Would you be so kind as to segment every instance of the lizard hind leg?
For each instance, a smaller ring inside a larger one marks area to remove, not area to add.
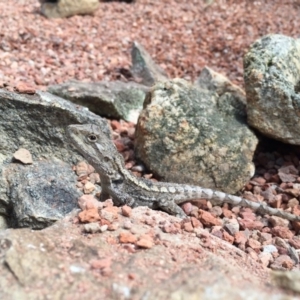
[[[167,199],[160,199],[157,204],[160,209],[172,215],[174,215],[181,218],[186,218],[187,216],[183,210],[182,211],[181,207],[176,204],[173,200]]]

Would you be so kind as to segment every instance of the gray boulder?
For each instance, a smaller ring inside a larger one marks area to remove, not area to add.
[[[78,194],[75,188],[76,180],[70,165],[84,158],[70,145],[66,135],[66,127],[71,124],[91,123],[99,125],[108,136],[110,133],[106,120],[92,113],[86,108],[81,107],[46,92],[38,92],[33,95],[23,95],[9,92],[5,90],[0,90],[0,105],[1,109],[0,118],[0,214],[7,217],[11,226],[30,226],[34,228],[40,228],[50,224],[77,206],[76,201]],[[25,148],[32,154],[34,164],[24,166],[13,160],[13,153],[20,148]],[[69,164],[69,169],[65,164]],[[13,222],[10,221],[15,218]]]
[[[11,164],[6,168],[5,173],[9,186],[8,194],[12,208],[8,220],[8,226],[16,228],[25,227],[29,227],[35,229],[41,229],[52,224],[63,217],[77,207],[77,199],[83,194],[75,187],[76,177],[74,172],[70,171],[70,165],[56,159],[51,160],[44,160],[36,162],[32,165]]]
[[[165,181],[194,184],[209,188],[219,189],[229,193],[236,193],[250,178],[254,172],[252,158],[258,141],[255,135],[246,124],[245,105],[240,98],[229,92],[219,95],[205,89],[198,88],[181,79],[175,79],[171,81],[156,84],[147,100],[148,104],[141,114],[137,125],[135,150],[137,155],[145,164],[151,170]]]
[[[133,82],[124,83],[120,81],[108,82],[97,82],[91,83],[81,82],[73,80],[62,84],[49,86],[48,92],[68,100],[74,103],[88,107],[90,110],[99,115],[112,118],[122,119],[136,123],[140,112],[142,108],[144,100],[149,88],[143,85]]]
[[[247,105],[248,123],[265,135],[283,142],[298,145],[300,145],[300,98],[299,94],[300,90],[300,40],[282,35],[275,34],[266,36],[256,41],[252,46],[244,58],[244,76],[247,99]]]

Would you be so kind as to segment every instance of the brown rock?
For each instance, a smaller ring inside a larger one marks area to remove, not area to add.
[[[232,236],[224,230],[223,233],[223,239],[231,244],[233,244],[234,240],[234,237]]]
[[[23,163],[24,164],[32,164],[33,162],[31,154],[27,149],[21,148],[20,147],[13,155],[14,159],[19,161]]]
[[[257,261],[259,259],[257,251],[253,250],[251,247],[247,247],[246,250],[246,251],[253,260]]]
[[[188,222],[184,222],[182,225],[182,229],[188,232],[193,232],[194,230],[194,228],[191,222],[190,221]]]
[[[136,245],[142,248],[148,248],[146,249],[152,248],[154,244],[153,239],[150,235],[146,234],[140,237],[136,243]]]
[[[250,230],[261,230],[264,226],[264,224],[262,222],[258,221],[254,221],[250,219],[242,219],[238,220],[238,221],[242,229],[246,229],[246,228]]]
[[[191,223],[194,228],[198,228],[199,227],[203,228],[202,224],[197,218],[193,217],[191,217]]]
[[[291,239],[294,235],[287,227],[277,226],[271,229],[273,230],[271,231],[273,235],[280,237],[284,239]]]
[[[200,209],[199,212],[199,217],[200,221],[203,225],[208,226],[208,227],[221,225],[221,221],[216,218],[210,213]]]
[[[261,243],[258,241],[252,238],[249,238],[246,244],[258,253],[261,248]]]
[[[289,220],[284,219],[276,216],[270,216],[268,219],[268,221],[272,226],[273,227],[279,226],[284,227],[288,227],[289,223]]]
[[[101,226],[107,226],[108,229],[108,225],[109,227],[111,225],[111,221],[110,223],[109,221],[105,219],[101,219],[100,222]]]
[[[111,120],[110,124],[111,124],[112,129],[117,132],[120,132],[121,125],[119,121],[115,120]]]
[[[99,217],[98,209],[96,208],[92,208],[90,209],[85,210],[81,211],[78,215],[78,219],[79,217],[80,222],[85,223],[90,223],[95,222],[100,220],[100,215]]]
[[[232,219],[232,214],[233,214],[231,210],[228,209],[223,207],[222,209],[223,215],[223,216],[230,219],[231,217]]]
[[[36,92],[36,88],[30,84],[28,83],[23,82],[19,82],[14,88],[16,92],[26,94],[35,94]]]
[[[121,207],[121,211],[123,216],[128,217],[130,217],[132,212],[132,208],[127,205],[125,205]]]
[[[253,222],[256,218],[256,215],[254,214],[252,210],[247,210],[249,209],[245,210],[239,212],[239,216],[243,218],[244,219],[253,220]]]
[[[240,231],[238,232],[234,235],[235,243],[240,244],[245,244],[247,240],[247,236],[246,236],[244,231]]]
[[[137,240],[136,236],[131,233],[128,231],[122,231],[119,235],[119,239],[120,243],[130,243],[135,244]]]

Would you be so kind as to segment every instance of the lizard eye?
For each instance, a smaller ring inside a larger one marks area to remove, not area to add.
[[[92,142],[96,142],[97,140],[97,136],[94,134],[89,134],[87,137],[88,141]]]

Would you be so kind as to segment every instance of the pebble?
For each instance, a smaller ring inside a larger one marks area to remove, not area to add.
[[[238,221],[235,219],[224,219],[224,224],[223,226],[226,231],[231,235],[233,236],[234,235],[239,231],[240,227]]]
[[[125,220],[124,225],[123,223],[123,228],[125,229],[129,229],[127,230],[131,229],[133,224],[132,224],[131,220]]]
[[[287,255],[281,255],[277,257],[271,265],[271,269],[276,270],[280,270],[285,269],[290,270],[292,269],[294,265],[294,261]]]
[[[127,205],[125,205],[121,207],[121,211],[123,216],[128,217],[130,217],[132,212],[132,208]]]
[[[264,245],[263,248],[263,252],[267,252],[273,254],[271,253],[278,252],[277,248],[273,245],[271,244],[269,245]]]
[[[135,244],[137,240],[136,236],[131,233],[128,231],[124,231],[119,234],[119,239],[120,243],[130,243]]]
[[[287,227],[277,226],[273,228],[272,229],[271,231],[273,235],[286,239],[291,239],[294,235]]]
[[[35,94],[36,92],[36,88],[32,85],[28,83],[23,82],[19,82],[14,88],[16,92],[26,94]]]
[[[85,194],[89,194],[93,192],[95,189],[95,185],[93,183],[89,182],[88,182],[84,185],[83,189]]]
[[[259,259],[264,266],[267,267],[268,267],[270,263],[274,260],[272,254],[267,252],[261,252],[259,255]]]
[[[202,224],[209,227],[214,226],[221,225],[221,221],[215,217],[210,213],[206,211],[200,209],[199,212],[199,219]]]
[[[81,209],[83,210],[90,209],[94,208],[97,209],[102,207],[102,203],[97,200],[93,195],[82,195],[78,200],[78,204]]]
[[[88,233],[93,233],[102,232],[99,223],[95,222],[91,223],[89,223],[84,225],[84,231]]]
[[[78,215],[79,220],[83,223],[90,223],[95,222],[100,220],[100,215],[99,217],[98,209],[96,208],[91,208],[93,209],[89,209],[81,211]]]
[[[19,161],[23,163],[24,164],[32,164],[33,162],[31,153],[26,149],[22,148],[19,148],[13,155],[14,159]]]
[[[77,163],[75,167],[75,171],[78,176],[81,177],[88,175],[88,164],[86,162],[82,161],[81,161]]]
[[[148,249],[152,248],[154,244],[153,240],[151,236],[146,234],[147,235],[142,235],[138,240],[136,243],[137,246]]]
[[[268,219],[268,221],[271,225],[273,227],[279,226],[284,227],[288,227],[289,223],[289,220],[284,219],[276,216],[270,216]]]

